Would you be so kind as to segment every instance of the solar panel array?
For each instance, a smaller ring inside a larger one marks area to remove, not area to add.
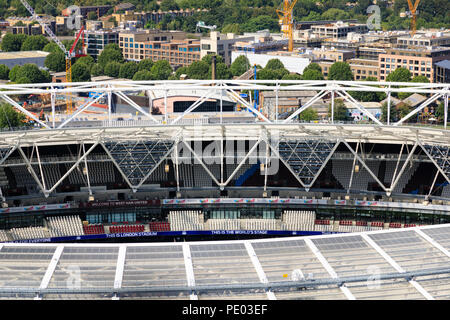
[[[7,243],[0,245],[0,299],[336,299],[450,299],[450,225],[435,225],[415,228],[317,236],[252,240],[167,243],[71,244],[41,244]]]

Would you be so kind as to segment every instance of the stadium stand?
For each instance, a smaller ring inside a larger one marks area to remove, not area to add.
[[[84,234],[88,235],[99,234],[105,234],[104,226],[100,224],[94,224],[96,225],[91,225],[83,226],[83,228]]]
[[[79,216],[61,216],[59,217],[51,217],[47,218],[48,227],[50,232],[51,237],[61,237],[68,236],[83,235],[83,227],[82,222]]]
[[[282,217],[283,227],[284,230],[314,230],[314,223],[316,216],[314,211],[296,210],[285,210]]]
[[[204,226],[204,221],[203,216],[200,211],[190,210],[185,211],[181,210],[175,211],[170,211],[168,218],[172,230],[176,231],[191,230],[203,230]]]

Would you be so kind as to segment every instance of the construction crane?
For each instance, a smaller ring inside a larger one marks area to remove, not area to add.
[[[200,32],[200,28],[203,28],[208,29],[212,31],[214,31],[217,27],[216,25],[210,26],[205,25],[205,22],[201,21],[198,21],[196,25],[196,32]]]
[[[420,0],[416,0],[415,4],[413,5],[411,0],[407,0],[408,2],[409,10],[406,14],[411,17],[411,24],[410,33],[412,38],[416,32],[416,20],[417,12],[418,14],[417,8],[420,2]]]
[[[74,43],[68,52],[66,48],[44,21],[36,14],[34,9],[30,6],[26,0],[20,0],[21,2],[30,13],[35,20],[43,27],[45,31],[51,39],[53,41],[58,45],[65,55],[66,73],[66,82],[72,82],[71,63],[71,58],[77,57],[86,56],[85,51],[84,41],[84,37],[82,37],[82,52],[76,52],[75,48],[80,38],[84,33],[84,26],[81,27],[77,35]],[[70,93],[67,99],[67,113],[70,114],[73,112],[72,105],[72,98]]]
[[[278,15],[279,19],[279,23],[281,26],[281,30],[288,39],[288,51],[291,52],[293,51],[293,29],[294,25],[293,18],[293,9],[298,0],[283,0],[283,9],[281,10],[277,9],[276,11]]]

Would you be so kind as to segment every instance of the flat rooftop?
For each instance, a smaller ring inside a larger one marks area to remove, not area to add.
[[[46,57],[49,53],[50,52],[40,51],[19,51],[15,52],[0,52],[0,60],[18,59],[29,58],[35,58]]]

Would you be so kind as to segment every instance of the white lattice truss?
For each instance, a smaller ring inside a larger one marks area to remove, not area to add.
[[[59,83],[57,88],[55,84],[1,85],[1,98],[36,121],[39,126],[31,130],[1,132],[0,144],[0,165],[17,149],[29,171],[45,196],[49,196],[73,170],[86,160],[93,149],[101,145],[133,191],[137,191],[159,165],[170,159],[174,162],[178,189],[179,149],[188,149],[192,156],[205,170],[222,191],[231,181],[243,164],[252,157],[260,144],[265,146],[264,167],[274,159],[280,159],[293,175],[306,190],[310,189],[340,144],[344,144],[354,156],[354,163],[359,162],[387,194],[391,194],[412,158],[417,148],[421,149],[450,184],[450,163],[449,159],[450,133],[446,128],[407,126],[404,122],[438,98],[445,99],[445,125],[447,121],[450,84],[387,83],[377,82],[321,81],[269,81],[190,80],[186,81],[118,81],[94,83]],[[429,94],[430,98],[401,119],[394,123],[382,123],[347,93],[354,91],[386,92],[389,110],[391,93],[404,92]],[[104,96],[108,97],[108,116],[112,113],[111,94],[117,94],[132,107],[149,119],[151,124],[145,126],[139,124],[116,127],[105,125],[101,127],[71,127],[70,123],[83,111]],[[270,120],[236,93],[243,90],[272,90],[277,93],[282,90],[315,91],[320,92],[285,120]],[[193,111],[211,96],[214,91],[246,106],[255,116],[255,123],[225,123],[194,125],[181,124],[180,120]],[[124,93],[148,91],[165,90],[165,103],[170,90],[195,90],[203,92],[200,98],[190,107],[173,120],[169,120],[166,113],[163,123],[127,97]],[[343,97],[373,121],[367,124],[324,123],[299,123],[293,119],[326,94]],[[366,163],[364,155],[351,147],[350,143],[359,145],[363,143],[402,144],[398,164],[403,156],[404,146],[408,150],[407,157],[402,166],[397,165],[391,185],[386,187],[372,171]],[[40,146],[76,144],[80,147],[77,160],[65,174],[53,185],[45,181],[39,151]],[[100,96],[79,107],[73,114],[59,124],[55,123],[55,97],[68,92],[79,93],[92,91],[101,92]],[[49,121],[41,121],[12,99],[16,95],[51,93],[52,109]],[[236,169],[228,177],[224,177],[224,143],[228,140],[242,140],[254,142],[253,146],[241,156]],[[202,154],[189,146],[194,141],[219,141],[220,152],[215,155],[221,168],[220,179],[213,175],[206,164]],[[127,171],[117,157],[111,154],[111,145],[123,145],[125,152],[136,167]],[[289,155],[280,155],[280,142],[293,141]],[[133,159],[133,151],[137,146],[143,146],[146,153],[141,159]],[[144,147],[149,143],[164,146],[155,157],[151,149]],[[295,148],[300,144],[307,149],[300,158]],[[144,169],[139,166],[147,159],[152,159],[152,164]],[[22,147],[32,148],[31,156],[24,154]],[[85,172],[89,188],[89,172]],[[318,156],[319,151],[325,155]],[[267,174],[264,189],[266,190]]]

